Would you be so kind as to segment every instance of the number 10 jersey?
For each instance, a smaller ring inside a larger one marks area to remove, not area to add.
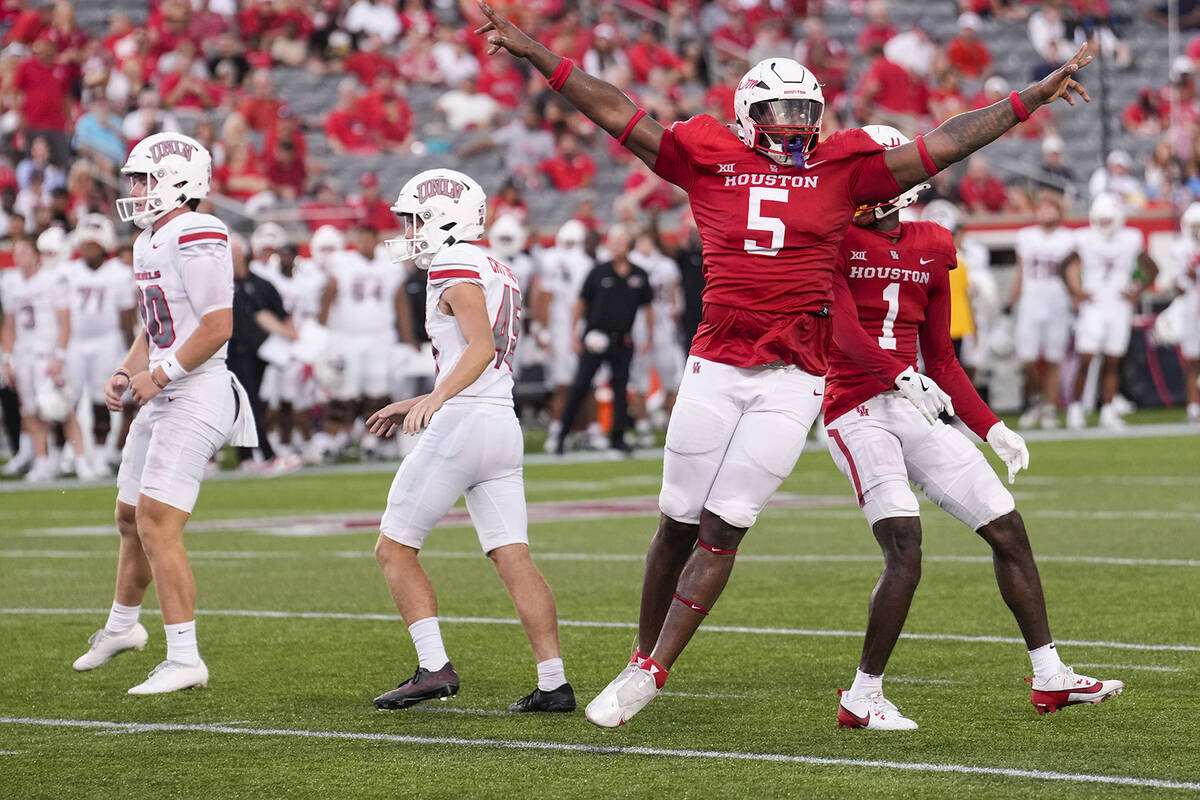
[[[471,385],[446,403],[482,402],[499,405],[513,406],[513,367],[521,323],[521,294],[518,280],[508,267],[488,256],[478,246],[463,242],[441,249],[434,257],[427,275],[426,330],[430,337],[437,369],[436,385],[441,383],[453,369],[468,346],[455,317],[440,310],[439,302],[444,291],[460,283],[473,283],[484,291],[488,318],[491,323],[495,355],[481,374]]]
[[[148,227],[135,239],[133,247],[134,277],[137,287],[136,306],[149,342],[149,360],[151,369],[168,358],[196,331],[202,318],[210,312],[233,307],[233,267],[226,226],[214,216],[192,212],[187,212],[171,219],[156,230]],[[223,369],[228,345],[223,344],[209,360],[195,368],[178,382],[186,382],[191,375]]]

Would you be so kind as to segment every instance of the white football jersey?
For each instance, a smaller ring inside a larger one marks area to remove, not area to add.
[[[115,334],[126,335],[121,329],[121,312],[135,307],[137,289],[131,269],[117,258],[111,258],[93,271],[80,259],[68,262],[64,271],[70,291],[71,328],[70,335],[72,342],[109,337]]]
[[[1021,283],[1021,297],[1037,301],[1047,297],[1066,297],[1066,288],[1059,271],[1062,261],[1074,251],[1076,246],[1076,233],[1070,229],[1060,226],[1049,232],[1040,226],[1036,225],[1023,228],[1017,232],[1015,244],[1016,253],[1022,264]]]
[[[296,259],[291,277],[284,275],[279,268],[277,259],[273,259],[257,271],[259,275],[272,283],[280,295],[284,308],[292,317],[297,329],[307,321],[317,319],[320,312],[322,295],[329,277],[310,259]]]
[[[390,342],[396,340],[396,293],[403,279],[401,269],[385,259],[368,260],[355,250],[338,252],[328,270],[337,283],[337,293],[330,313],[329,328],[355,335],[371,335]]]
[[[226,226],[213,215],[187,212],[168,221],[157,230],[148,227],[138,235],[133,244],[134,279],[136,283],[136,302],[149,343],[149,356],[152,369],[172,354],[198,329],[201,319],[210,312],[233,307],[233,265]],[[223,369],[228,346],[223,344],[210,359],[176,382],[183,383],[190,375]]]
[[[64,274],[61,270],[42,266],[28,278],[17,268],[5,270],[0,276],[0,300],[5,316],[13,316],[15,321],[14,354],[52,352],[58,346],[58,311],[69,306],[69,298]]]
[[[426,311],[426,328],[431,340],[437,371],[436,386],[452,371],[468,345],[454,316],[442,312],[437,306],[445,289],[461,283],[472,283],[483,288],[489,320],[493,320],[493,334],[495,357],[479,378],[449,402],[482,402],[513,405],[513,373],[516,347],[521,328],[522,299],[519,280],[509,268],[487,255],[478,246],[463,242],[443,248],[435,254],[427,276]]]
[[[1094,302],[1123,301],[1122,293],[1128,289],[1138,265],[1138,257],[1144,250],[1144,241],[1141,232],[1134,228],[1123,227],[1109,236],[1089,227],[1076,231],[1076,250],[1081,260],[1081,281],[1083,290],[1091,294]]]
[[[548,327],[558,335],[570,335],[566,330],[570,325],[574,306],[579,297],[584,281],[595,264],[582,248],[563,248],[553,247],[543,251],[541,262],[542,289],[550,294]]]
[[[1185,294],[1195,294],[1200,286],[1200,245],[1189,237],[1181,235],[1173,240],[1170,248],[1169,279],[1178,290]]]
[[[674,260],[656,250],[648,256],[636,251],[630,251],[628,255],[629,261],[647,272],[653,295],[652,305],[656,331],[659,325],[674,326],[681,307],[680,284],[680,275],[678,266]]]

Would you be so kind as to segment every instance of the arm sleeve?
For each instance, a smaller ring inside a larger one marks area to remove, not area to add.
[[[897,376],[909,366],[898,358],[881,349],[859,322],[856,305],[844,273],[840,268],[834,270],[833,292],[834,296],[833,337],[835,344],[863,369],[878,379],[888,387],[892,387]]]
[[[926,372],[951,398],[957,415],[979,437],[986,440],[987,432],[999,420],[981,398],[966,375],[955,355],[950,334],[950,301],[948,271],[938,269],[936,273],[936,283],[931,289],[925,320],[919,334],[921,351],[925,361]]]
[[[677,122],[664,131],[659,147],[659,151],[654,167],[654,172],[660,177],[690,192],[695,180],[693,165],[680,139],[680,134],[684,133],[683,124]]]
[[[228,247],[223,245],[190,248],[185,254],[179,266],[179,273],[187,296],[198,317],[202,318],[211,312],[232,307],[234,290],[232,260]],[[216,254],[219,249],[224,257]]]

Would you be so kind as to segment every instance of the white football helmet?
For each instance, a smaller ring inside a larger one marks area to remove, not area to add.
[[[211,155],[197,140],[181,134],[164,132],[151,135],[135,145],[121,170],[122,174],[131,177],[131,187],[137,176],[146,176],[146,193],[144,197],[124,197],[117,200],[118,215],[122,221],[131,222],[141,228],[147,228],[156,220],[192,199],[204,199],[209,195],[211,180]]]
[[[880,219],[907,207],[915,202],[922,191],[930,188],[930,183],[923,183],[909,189],[891,201],[874,206],[876,220]],[[894,127],[883,125],[867,125],[862,128],[873,140],[888,149],[909,143],[910,139]]]
[[[484,222],[486,210],[486,193],[473,179],[458,171],[442,168],[420,172],[405,184],[391,210],[401,218],[402,236],[384,241],[394,263],[414,262],[419,269],[428,269],[433,257],[442,247],[464,241],[476,241],[484,235]]]
[[[71,413],[71,404],[65,386],[48,376],[44,376],[37,382],[35,392],[35,402],[39,417],[46,421],[53,422],[64,422]]]
[[[521,222],[515,215],[507,214],[500,217],[494,221],[488,233],[489,243],[499,256],[503,259],[511,259],[519,253],[524,250],[528,236],[525,228]]]
[[[953,232],[959,227],[959,214],[957,208],[952,202],[942,199],[937,199],[928,203],[922,211],[922,220],[931,221]]]
[[[114,225],[106,215],[98,213],[90,213],[81,216],[71,237],[72,246],[77,249],[85,242],[93,242],[99,245],[107,254],[116,249],[117,239]]]
[[[792,163],[802,166],[804,155],[812,151],[819,139],[824,102],[821,86],[814,75],[804,66],[789,58],[769,58],[753,66],[740,81],[734,95],[734,110],[738,125],[738,137],[749,147],[781,164]]]
[[[61,227],[53,226],[43,231],[36,240],[36,248],[44,263],[51,266],[63,263],[70,258],[72,246],[65,231]]]
[[[556,247],[565,250],[583,247],[586,239],[586,228],[579,220],[571,219],[562,224],[556,235],[555,243]]]
[[[324,225],[317,228],[310,240],[310,251],[313,259],[321,268],[328,268],[335,254],[345,249],[346,245],[345,238],[341,231],[330,225]]]
[[[277,250],[288,243],[288,235],[282,226],[273,222],[267,222],[258,226],[251,235],[250,242],[251,252],[256,255],[267,249]]]
[[[1105,192],[1096,196],[1091,205],[1089,212],[1089,221],[1092,228],[1106,235],[1111,235],[1123,226],[1125,221],[1125,214],[1123,202],[1118,196],[1112,193]]]
[[[1200,243],[1200,202],[1192,202],[1185,210],[1181,218],[1181,230],[1185,237],[1195,242]]]

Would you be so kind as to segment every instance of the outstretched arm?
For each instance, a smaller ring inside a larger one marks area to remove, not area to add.
[[[585,115],[614,138],[620,137],[638,110],[637,106],[617,87],[590,75],[577,66],[559,87],[559,93]],[[564,59],[529,36],[485,2],[481,0],[478,5],[488,22],[474,32],[487,35],[488,55],[492,55],[503,49],[515,56],[526,60],[544,76],[550,79]],[[632,153],[653,169],[664,129],[659,123],[647,116],[642,116],[623,143]]]
[[[922,154],[916,141],[888,150],[885,156],[887,165],[902,191],[927,180],[931,174],[926,159],[938,170],[963,159],[999,137],[1021,121],[1011,101],[1006,98],[986,107],[954,116],[923,137],[927,159]],[[1029,113],[1061,97],[1071,105],[1076,105],[1071,90],[1088,103],[1090,98],[1085,88],[1074,79],[1072,75],[1092,61],[1086,42],[1069,61],[1040,81],[1018,92],[1021,103]]]

